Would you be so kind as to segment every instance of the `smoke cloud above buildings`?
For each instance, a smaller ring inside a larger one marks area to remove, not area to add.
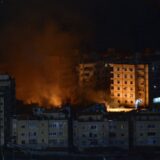
[[[1,43],[0,47],[1,53],[0,68],[1,72],[8,72],[15,77],[16,81],[17,98],[23,100],[28,103],[34,102],[43,105],[61,105],[61,103],[68,100],[74,103],[78,101],[78,97],[81,93],[78,90],[77,84],[76,65],[80,55],[77,50],[81,45],[87,41],[91,30],[87,32],[87,27],[83,28],[81,15],[75,12],[75,17],[71,14],[74,12],[64,8],[63,16],[62,13],[63,7],[55,3],[52,13],[50,7],[41,4],[40,0],[37,7],[34,3],[31,5],[24,1],[23,3],[14,0],[6,9],[8,10],[6,21],[1,28],[2,28],[1,33],[2,37],[0,41]],[[30,9],[26,7],[32,6]],[[76,20],[78,15],[78,21]],[[83,17],[83,23],[85,20]]]

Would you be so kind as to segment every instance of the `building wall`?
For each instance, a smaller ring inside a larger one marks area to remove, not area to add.
[[[48,142],[50,146],[65,147],[69,146],[68,145],[68,121],[66,120],[49,120],[48,125]]]
[[[86,87],[93,86],[91,87],[95,86],[96,81],[95,80],[96,64],[97,63],[81,63],[83,64],[79,64],[78,68],[79,74],[79,86],[82,87]]]
[[[0,146],[3,146],[5,142],[5,122],[4,119],[5,121],[4,112],[4,97],[2,96],[0,96]]]
[[[133,131],[134,129],[133,135],[134,133],[134,146],[160,146],[160,127],[159,129],[160,124],[160,120],[159,116],[151,116],[145,115],[147,116],[141,116],[137,117],[137,118],[134,122],[134,127]]]
[[[111,64],[112,69],[111,74],[111,97],[114,101],[120,105],[134,107],[136,99],[142,99],[142,106],[148,105],[149,98],[147,97],[149,96],[148,89],[148,65],[142,64],[138,65],[134,64]]]
[[[1,140],[0,145],[6,145],[11,139],[11,132],[12,130],[11,121],[14,108],[16,99],[15,96],[15,83],[14,79],[13,79],[8,75],[2,75],[4,74],[0,75],[0,131],[0,138]]]
[[[109,137],[108,135],[109,142],[109,146],[124,148],[128,148],[129,146],[129,130],[128,121],[122,120],[109,120],[108,125]]]
[[[60,147],[67,147],[68,145],[68,121],[66,120],[30,120],[24,119],[26,120],[18,120],[14,121],[16,128],[16,134],[15,132],[15,126],[14,128],[14,135],[16,138],[16,143],[19,145],[25,145],[41,146]]]
[[[73,136],[74,134],[74,145],[79,148],[99,147],[106,147],[108,143],[108,138],[107,125],[107,121],[90,121],[86,122],[74,121]]]

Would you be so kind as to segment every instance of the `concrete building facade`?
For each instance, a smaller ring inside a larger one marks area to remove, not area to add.
[[[11,140],[11,133],[12,129],[11,122],[12,116],[14,109],[16,100],[15,95],[15,82],[13,78],[6,74],[1,74],[0,77],[0,146],[3,146],[7,144],[7,142]]]
[[[140,106],[148,106],[149,104],[149,72],[148,65],[146,64],[111,64],[112,69],[111,74],[111,88],[110,86],[111,94],[111,98],[117,103],[122,106],[125,106],[134,107],[137,99],[140,99],[141,101]]]

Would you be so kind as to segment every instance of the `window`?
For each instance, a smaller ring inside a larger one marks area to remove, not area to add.
[[[117,87],[117,90],[120,90],[120,87]]]
[[[133,69],[131,68],[128,69],[131,71],[133,71]]]
[[[91,126],[91,129],[96,129],[96,126]]]
[[[109,137],[111,138],[115,138],[116,137],[116,133],[112,132],[109,132]]]
[[[22,125],[21,128],[25,128],[25,125]]]
[[[147,135],[150,136],[155,136],[157,134],[154,132],[148,132]]]
[[[23,140],[22,139],[21,144],[25,144],[25,140]]]
[[[121,68],[117,67],[117,71],[121,70],[119,69]]]
[[[143,136],[143,133],[140,133],[140,136]]]
[[[130,84],[133,84],[133,81],[130,81]]]
[[[124,77],[127,78],[127,75],[125,73]]]
[[[21,136],[24,136],[26,134],[22,133],[21,132]]]
[[[120,82],[121,81],[117,81],[118,85]]]
[[[127,81],[125,81],[125,84],[127,84]]]
[[[117,95],[119,98],[120,94],[120,93],[118,93]]]

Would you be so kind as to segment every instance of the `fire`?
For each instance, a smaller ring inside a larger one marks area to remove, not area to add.
[[[54,105],[52,106],[60,107],[62,105],[62,101],[60,97],[56,96],[54,96],[50,98],[50,104]]]

